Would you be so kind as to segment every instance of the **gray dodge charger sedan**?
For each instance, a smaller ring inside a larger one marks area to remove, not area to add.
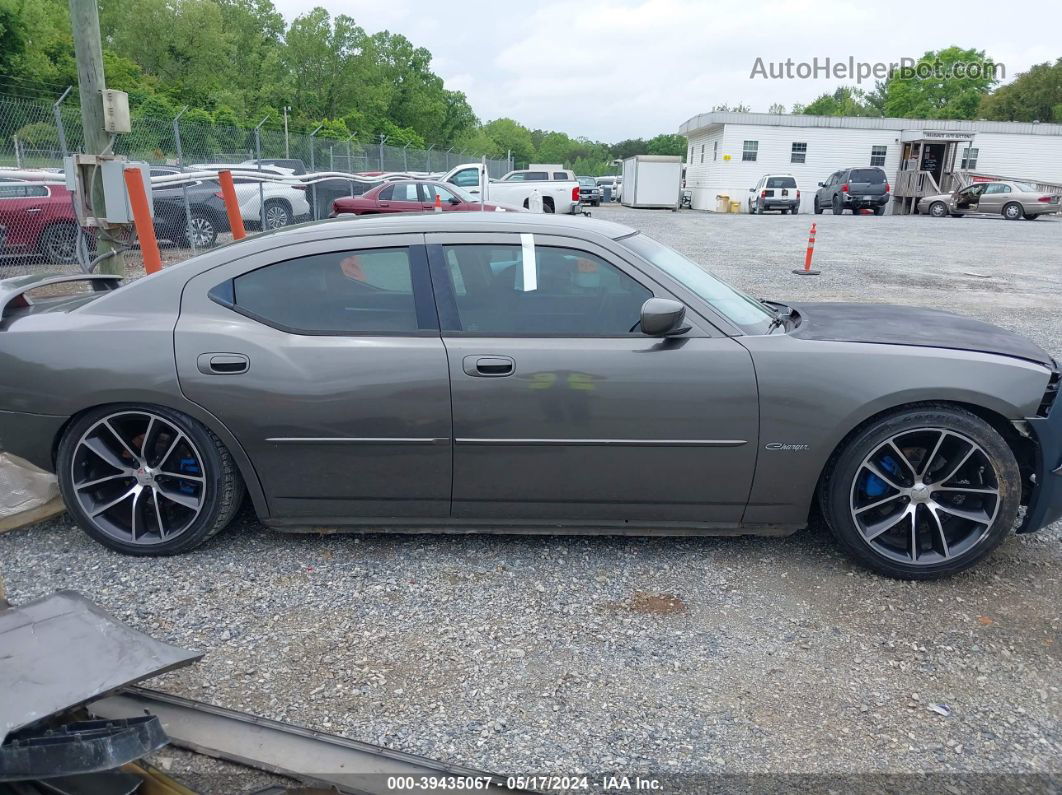
[[[403,531],[604,532],[635,534],[789,534],[820,509],[841,547],[861,563],[890,576],[924,579],[963,570],[984,557],[1012,531],[1032,532],[1062,516],[1062,408],[1056,407],[1060,370],[1049,354],[1025,339],[982,322],[943,312],[883,305],[760,302],[732,288],[676,252],[627,227],[591,219],[470,213],[341,219],[286,228],[214,250],[124,286],[115,277],[30,277],[0,281],[0,447],[57,474],[69,512],[91,537],[125,554],[158,555],[188,551],[225,527],[247,493],[262,523],[280,530],[313,531],[323,527]],[[90,290],[60,297],[61,279]]]

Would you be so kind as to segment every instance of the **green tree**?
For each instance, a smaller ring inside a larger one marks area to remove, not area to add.
[[[1018,74],[1014,81],[983,97],[980,104],[980,115],[990,120],[1011,121],[1047,121],[1062,122],[1062,57],[1054,63],[1047,62],[1033,66],[1026,72]]]
[[[971,119],[976,117],[982,100],[997,81],[990,71],[977,77],[953,77],[955,64],[983,63],[988,61],[984,51],[953,46],[935,52],[929,50],[917,63],[911,74],[893,73],[886,82],[884,93],[884,112],[886,116],[908,118]]]
[[[494,150],[499,156],[503,156],[507,151],[511,151],[514,160],[520,168],[531,162],[536,156],[530,130],[512,119],[500,118],[483,125],[483,131],[494,143]]]
[[[655,155],[676,155],[681,156],[685,155],[688,147],[687,139],[684,136],[676,134],[660,134],[649,140],[647,144],[647,153]]]
[[[806,106],[794,106],[794,113],[801,113],[811,115],[834,116],[876,116],[880,115],[868,100],[866,92],[856,87],[842,86],[832,92],[821,95]]]

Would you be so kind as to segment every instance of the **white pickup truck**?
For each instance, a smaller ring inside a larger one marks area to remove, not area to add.
[[[498,180],[484,178],[481,163],[467,163],[455,167],[442,177],[442,181],[454,184],[481,200],[496,203],[528,208],[535,204],[532,200],[535,194],[542,199],[542,212],[569,214],[580,212],[580,186],[573,172],[566,170],[534,170],[530,169],[511,171]]]

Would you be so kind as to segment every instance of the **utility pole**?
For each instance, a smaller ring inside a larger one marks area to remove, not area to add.
[[[288,115],[290,108],[289,106],[284,106],[283,110],[284,118],[284,130],[285,152],[285,159],[290,158],[288,121]]]
[[[86,154],[103,155],[109,150],[110,144],[105,130],[102,92],[105,85],[97,0],[69,0],[80,96],[84,143]],[[103,234],[97,235],[98,272],[125,276],[125,263],[120,249],[109,239],[109,231],[118,225],[102,228]],[[100,169],[95,169],[92,184],[89,188],[93,213],[98,218],[105,217],[105,203]]]

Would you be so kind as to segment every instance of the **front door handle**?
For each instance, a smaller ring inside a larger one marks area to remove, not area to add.
[[[475,377],[502,377],[512,375],[515,370],[515,362],[510,356],[475,356],[466,356],[463,360],[463,370],[467,375]]]
[[[36,214],[41,212],[43,208],[39,207],[34,207],[32,208],[28,208],[26,211],[27,214]]]
[[[246,373],[249,368],[249,358],[243,354],[233,353],[202,353],[197,360],[197,366],[200,372],[211,375],[225,375]]]

